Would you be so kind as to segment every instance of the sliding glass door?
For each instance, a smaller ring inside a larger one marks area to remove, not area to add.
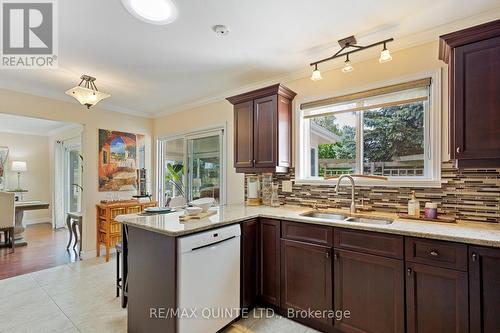
[[[158,140],[158,179],[159,189],[158,201],[165,206],[171,205],[175,206],[184,201],[186,203],[199,198],[208,197],[214,198],[218,204],[224,203],[224,193],[223,189],[225,170],[225,152],[224,129],[213,130],[188,134],[171,138]]]

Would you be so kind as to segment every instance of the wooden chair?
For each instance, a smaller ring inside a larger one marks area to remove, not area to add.
[[[14,230],[15,224],[15,193],[0,192],[0,231],[3,231],[5,236],[5,244],[10,246],[12,252],[15,252]]]

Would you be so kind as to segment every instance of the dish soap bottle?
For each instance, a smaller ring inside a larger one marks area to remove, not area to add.
[[[413,216],[420,217],[420,206],[419,202],[416,198],[415,191],[412,191],[411,199],[408,202],[408,215]]]

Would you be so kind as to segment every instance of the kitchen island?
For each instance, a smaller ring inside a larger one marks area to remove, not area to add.
[[[449,318],[461,319],[447,324],[462,328],[469,319],[454,311],[468,312],[468,295],[460,294],[459,289],[467,286],[467,258],[477,258],[483,248],[490,251],[500,248],[500,225],[489,223],[473,223],[469,222],[445,223],[424,222],[400,219],[396,215],[370,212],[368,216],[394,219],[392,224],[375,224],[306,217],[301,215],[312,209],[306,207],[286,206],[274,208],[264,206],[252,207],[241,204],[211,208],[217,212],[208,218],[183,222],[179,221],[180,212],[151,216],[143,216],[136,214],[118,216],[116,220],[124,225],[124,244],[128,258],[128,332],[160,331],[176,333],[176,317],[169,315],[169,310],[177,307],[177,244],[180,238],[205,231],[234,224],[241,224],[241,307],[250,307],[256,304],[272,307],[282,313],[288,308],[336,309],[344,302],[350,302],[356,311],[374,311],[368,315],[377,317],[380,307],[369,304],[355,304],[358,299],[357,291],[350,286],[336,283],[349,280],[347,262],[363,272],[372,274],[363,278],[372,280],[378,277],[386,284],[377,287],[390,295],[383,301],[392,306],[393,316],[380,316],[380,327],[404,327],[404,320],[416,321],[413,315],[420,309],[405,308],[404,277],[405,266],[410,279],[414,270],[420,279],[430,273],[423,268],[439,266],[439,274],[452,272],[451,276],[460,278],[452,279],[447,276],[443,283],[452,283],[458,295],[441,295],[443,303],[435,306],[454,306]],[[336,323],[308,318],[304,320],[299,318],[302,323],[326,332],[335,332],[363,327],[363,320],[345,319]],[[287,290],[287,286],[304,285],[304,281],[298,281],[302,276],[315,273],[309,276],[311,288],[329,285],[327,289],[302,291],[296,288]],[[335,292],[344,299],[332,300],[333,288],[344,288],[343,293]],[[420,294],[422,290],[411,290],[420,297],[432,297],[435,303],[435,295]],[[151,314],[152,309],[166,309],[163,315]],[[429,257],[422,257],[426,248],[431,249]],[[307,295],[323,295],[314,299],[307,299]],[[306,267],[319,262],[320,267]],[[301,261],[300,266],[295,266],[294,260]],[[296,274],[302,266],[306,271]],[[412,245],[416,250],[411,258]],[[364,218],[368,214],[355,214]],[[349,215],[346,211],[334,211]],[[469,274],[480,274],[472,270]],[[471,293],[471,301],[476,300]],[[348,243],[360,240],[357,244]],[[389,264],[392,271],[386,270]],[[386,267],[384,271],[376,268]],[[335,287],[333,281],[336,276]]]

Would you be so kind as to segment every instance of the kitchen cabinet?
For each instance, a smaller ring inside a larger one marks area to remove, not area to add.
[[[470,333],[477,333],[500,332],[500,249],[496,249],[483,247],[469,247],[469,274],[470,306]]]
[[[291,165],[292,154],[291,150],[292,134],[292,100],[297,94],[279,83],[275,85],[227,98],[228,101],[234,105],[234,165],[236,172],[244,173],[259,172],[286,172]]]
[[[307,311],[328,311],[333,309],[333,295],[332,244],[319,245],[314,243],[320,243],[325,239],[323,235],[332,234],[332,228],[321,226],[306,226],[291,222],[282,222],[282,237],[301,237],[298,230],[303,229],[304,238],[309,238],[312,242],[307,242],[281,238],[281,307],[286,310]],[[327,316],[300,318],[297,319],[302,322],[320,330],[328,330],[333,324],[332,319]],[[315,233],[320,237],[316,240]]]
[[[266,219],[260,219],[259,228],[259,245],[258,272],[259,276],[258,287],[258,298],[263,305],[280,306],[280,224],[280,220]]]
[[[444,268],[450,264],[437,258],[430,264],[417,263],[423,259],[418,257],[412,262],[413,254],[407,254],[406,271],[406,307],[407,333],[424,333],[429,332],[452,333],[463,333],[468,332],[468,316],[468,277],[466,271]],[[432,260],[429,256],[426,260]],[[442,244],[440,241],[435,244]],[[463,261],[459,258],[458,262]]]
[[[451,159],[455,160],[458,167],[500,167],[500,136],[497,128],[500,121],[500,62],[500,20],[491,22],[445,35],[440,37],[440,46],[439,57],[449,65],[449,132],[450,154]]]
[[[258,220],[254,219],[241,223],[241,289],[240,294],[241,304],[241,308],[246,309],[250,309],[254,307],[256,303],[257,293],[257,266]]]
[[[334,228],[334,310],[350,311],[350,316],[337,321],[333,324],[337,331],[349,333],[375,333],[404,332],[405,319],[404,302],[404,282],[403,237],[396,235],[354,230],[343,228]]]

